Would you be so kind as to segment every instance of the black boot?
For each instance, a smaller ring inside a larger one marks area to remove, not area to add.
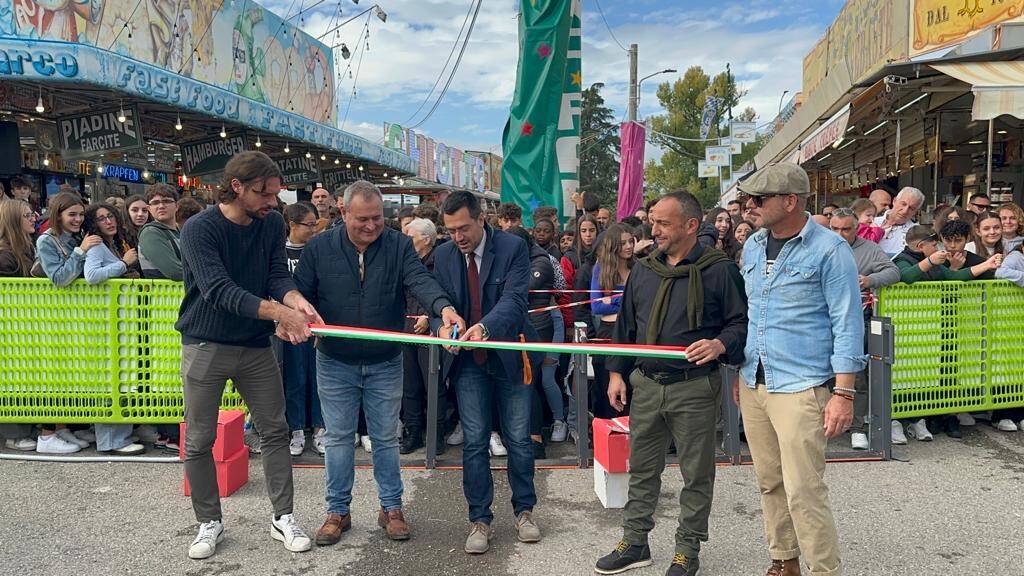
[[[631,545],[621,540],[612,552],[598,560],[595,567],[595,572],[599,574],[618,574],[631,569],[648,566],[652,563],[649,545]]]
[[[399,452],[403,455],[412,453],[419,449],[424,447],[424,440],[422,430],[416,429],[406,429],[401,440],[399,448]]]

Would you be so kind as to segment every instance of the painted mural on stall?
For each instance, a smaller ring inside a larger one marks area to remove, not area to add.
[[[331,126],[335,126],[333,56],[326,46],[250,0],[0,0],[0,35],[81,43],[112,51],[227,90],[260,103],[267,104]]]

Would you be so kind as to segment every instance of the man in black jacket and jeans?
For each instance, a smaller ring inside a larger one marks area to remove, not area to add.
[[[313,239],[303,252],[294,275],[299,291],[321,311],[327,324],[403,332],[407,290],[433,315],[441,317],[445,326],[457,325],[465,331],[465,324],[434,277],[427,271],[408,237],[384,225],[383,202],[380,190],[368,181],[357,181],[344,190],[344,226],[337,226]],[[342,533],[351,527],[350,507],[354,473],[354,438],[360,406],[364,412],[373,447],[373,466],[381,506],[377,522],[392,540],[408,540],[410,532],[401,510],[402,484],[400,474],[397,428],[403,392],[402,345],[392,342],[327,338],[320,342],[316,358],[318,389],[326,430],[325,447],[327,519],[316,535],[317,545],[330,545],[339,541]]]

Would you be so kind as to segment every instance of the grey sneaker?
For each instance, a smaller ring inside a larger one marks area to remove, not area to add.
[[[261,454],[261,438],[255,433],[246,433],[243,437],[243,441],[251,454]]]
[[[538,526],[532,519],[532,511],[525,511],[518,514],[515,524],[518,540],[525,543],[535,543],[541,541],[541,532]]]
[[[480,522],[476,522],[471,525],[469,534],[466,541],[464,551],[469,554],[482,554],[488,551],[489,547],[489,542],[493,534],[491,527],[487,524]]]
[[[551,442],[565,442],[568,435],[568,427],[565,421],[557,420],[552,423]]]

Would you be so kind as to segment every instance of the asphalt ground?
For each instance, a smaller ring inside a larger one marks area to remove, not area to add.
[[[502,472],[495,472],[495,539],[488,554],[473,558],[461,552],[467,525],[460,470],[405,470],[405,512],[414,532],[410,542],[388,541],[376,525],[377,501],[371,470],[357,470],[353,507],[354,525],[338,545],[299,554],[289,553],[269,535],[270,510],[258,457],[250,462],[250,483],[224,502],[226,538],[212,559],[191,561],[185,555],[196,529],[189,499],[183,496],[181,464],[96,463],[55,463],[0,461],[0,495],[4,519],[0,524],[0,573],[18,575],[179,574],[193,576],[268,575],[404,575],[465,574],[500,575],[592,574],[594,560],[612,548],[620,536],[620,511],[603,509],[595,496],[591,470],[541,470],[536,478],[539,503],[534,515],[546,535],[541,543],[529,545],[515,542],[507,482]],[[826,474],[839,526],[845,574],[868,575],[1024,575],[1024,433],[1002,433],[983,424],[966,430],[963,441],[937,435],[935,441],[896,448],[903,461],[829,464]],[[751,466],[719,467],[709,541],[701,552],[702,575],[763,575],[767,562],[759,499]],[[656,527],[650,536],[655,565],[631,573],[641,576],[663,574],[671,558],[680,478],[675,468],[666,469]],[[323,469],[295,468],[295,514],[311,535],[323,519]]]

